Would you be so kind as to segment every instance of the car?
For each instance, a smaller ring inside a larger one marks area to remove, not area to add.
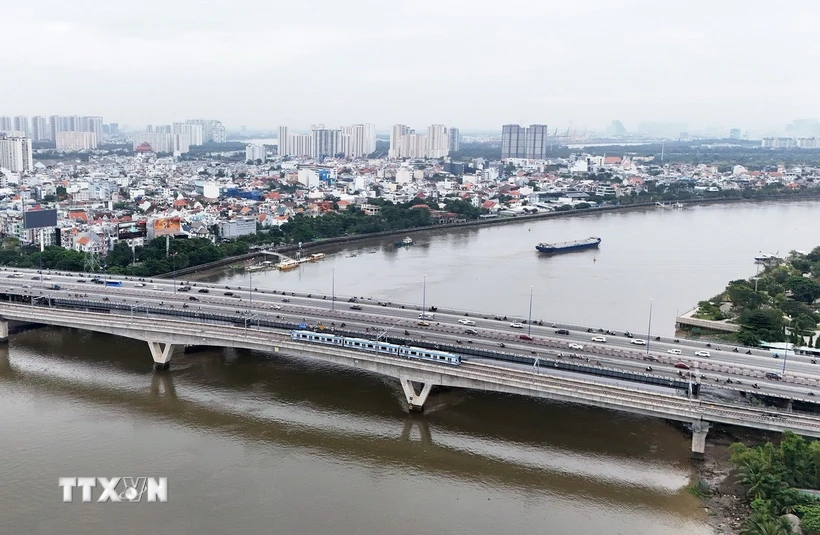
[[[147,286],[143,283],[135,283],[135,287],[144,287]]]
[[[606,337],[602,336],[591,337],[591,341],[596,342],[606,343],[607,341]]]
[[[233,296],[234,294],[235,293],[228,291],[230,292],[224,292],[223,295],[226,296]]]
[[[676,368],[688,370],[691,368],[686,364],[682,362],[678,362],[674,364],[675,369]]]
[[[556,333],[554,334],[568,335],[570,334],[568,330],[566,329],[558,329],[554,331]]]
[[[152,287],[152,291],[153,290],[161,291],[162,290],[159,286],[155,285],[153,285]]]
[[[352,297],[348,299],[348,303],[349,302],[353,303],[357,301],[357,298],[356,297]]]
[[[351,305],[350,308],[352,310],[362,310],[362,306],[358,305]]]
[[[474,329],[469,328],[464,330],[464,334],[467,334],[474,335],[478,334],[478,331]]]
[[[283,297],[282,302],[287,303],[289,303],[291,300],[288,298],[284,298]]]
[[[645,355],[643,358],[643,359],[648,361],[657,362],[658,360],[658,358],[652,355]]]
[[[780,380],[783,378],[780,374],[773,372],[768,372],[764,375],[767,379]]]
[[[524,325],[521,323],[517,322],[513,322],[508,325],[512,328],[516,328],[520,329],[523,328]]]
[[[21,287],[28,289],[32,288],[32,286],[28,284],[25,284]]]
[[[677,355],[681,355],[682,353],[683,352],[679,349],[670,349],[666,351],[668,354]]]
[[[640,339],[632,339],[630,343],[636,345],[643,345],[645,346],[647,344],[646,340]]]
[[[706,358],[710,357],[710,353],[708,351],[702,350],[698,350],[700,351],[695,351],[694,355],[698,357],[706,357]]]
[[[42,277],[44,278],[42,279],[47,280],[51,280],[52,278],[51,276],[47,275]]]
[[[579,344],[575,343],[570,343],[569,346],[569,348],[579,350],[583,350],[583,346]]]
[[[464,325],[468,326],[472,326],[476,325],[476,322],[472,320],[466,319],[459,319],[458,322]]]
[[[430,323],[426,321],[420,320],[422,321],[418,321],[418,325],[421,326],[425,327],[430,326]]]
[[[524,334],[522,334],[518,337],[522,340],[528,341],[532,341],[533,339],[530,335]]]
[[[202,288],[198,290],[198,293],[209,293],[209,290],[206,288]]]
[[[432,320],[435,318],[435,314],[423,312],[419,314],[418,318],[424,320]]]
[[[179,292],[187,292],[191,290],[192,288],[189,286],[183,286],[178,289]]]
[[[84,279],[77,279],[76,282],[79,283],[85,283],[88,282]]]
[[[38,276],[35,276],[31,277],[31,280],[38,280],[41,278]]]

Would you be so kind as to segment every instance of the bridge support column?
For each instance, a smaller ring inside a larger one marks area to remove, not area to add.
[[[692,432],[692,445],[691,447],[692,457],[698,459],[702,459],[705,452],[706,438],[708,431],[710,427],[710,423],[702,420],[696,420],[691,424]]]
[[[0,320],[0,343],[8,343],[9,327],[9,322],[6,320]]]
[[[175,346],[169,342],[163,346],[160,342],[148,341],[149,346],[154,362],[154,370],[168,370],[170,366],[170,360]]]
[[[404,391],[408,405],[408,410],[411,412],[423,412],[424,405],[433,385],[430,383],[422,383],[422,388],[421,392],[417,394],[413,385],[413,381],[408,378],[400,378],[400,382]]]

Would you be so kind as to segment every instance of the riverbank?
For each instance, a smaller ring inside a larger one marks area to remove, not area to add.
[[[356,243],[371,239],[402,237],[413,234],[426,233],[442,233],[457,229],[497,225],[520,224],[544,219],[581,217],[601,212],[626,211],[634,211],[656,207],[656,202],[651,202],[622,205],[614,205],[570,211],[548,212],[510,217],[503,217],[475,220],[458,223],[403,229],[322,239],[302,244],[301,250],[306,252],[330,245]],[[686,206],[747,203],[758,204],[769,201],[785,202],[795,202],[817,200],[820,196],[820,191],[815,195],[789,195],[747,199],[737,198],[695,199],[677,201]],[[175,275],[182,276],[210,270],[259,257],[263,253],[251,252],[246,254],[225,258],[212,262],[177,270]],[[273,246],[268,250],[285,254],[300,250],[298,245]],[[172,277],[172,272],[154,276],[160,278]]]

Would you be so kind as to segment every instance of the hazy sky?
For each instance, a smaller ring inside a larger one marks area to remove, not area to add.
[[[333,125],[372,121],[380,131],[397,122],[419,127],[436,122],[467,129],[492,128],[511,122],[601,128],[617,117],[631,130],[641,121],[686,121],[692,128],[713,125],[761,129],[804,117],[820,117],[818,90],[820,50],[816,30],[820,9],[819,1],[691,0],[684,2],[629,0],[489,0],[336,1],[318,0],[280,1],[142,0],[135,2],[88,0],[42,0],[3,3],[4,52],[0,56],[0,115],[101,114],[104,120],[139,125],[202,117],[221,119],[228,127],[271,128],[284,123],[300,129],[318,121]]]

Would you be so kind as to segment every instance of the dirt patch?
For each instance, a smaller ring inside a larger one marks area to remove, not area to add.
[[[744,520],[750,513],[745,496],[745,491],[738,481],[736,470],[730,461],[731,452],[729,446],[736,441],[749,445],[763,443],[775,438],[769,434],[743,429],[730,429],[715,427],[709,434],[703,461],[692,461],[696,476],[695,483],[700,479],[710,493],[702,502],[708,516],[707,521],[713,527],[715,535],[739,535]]]

